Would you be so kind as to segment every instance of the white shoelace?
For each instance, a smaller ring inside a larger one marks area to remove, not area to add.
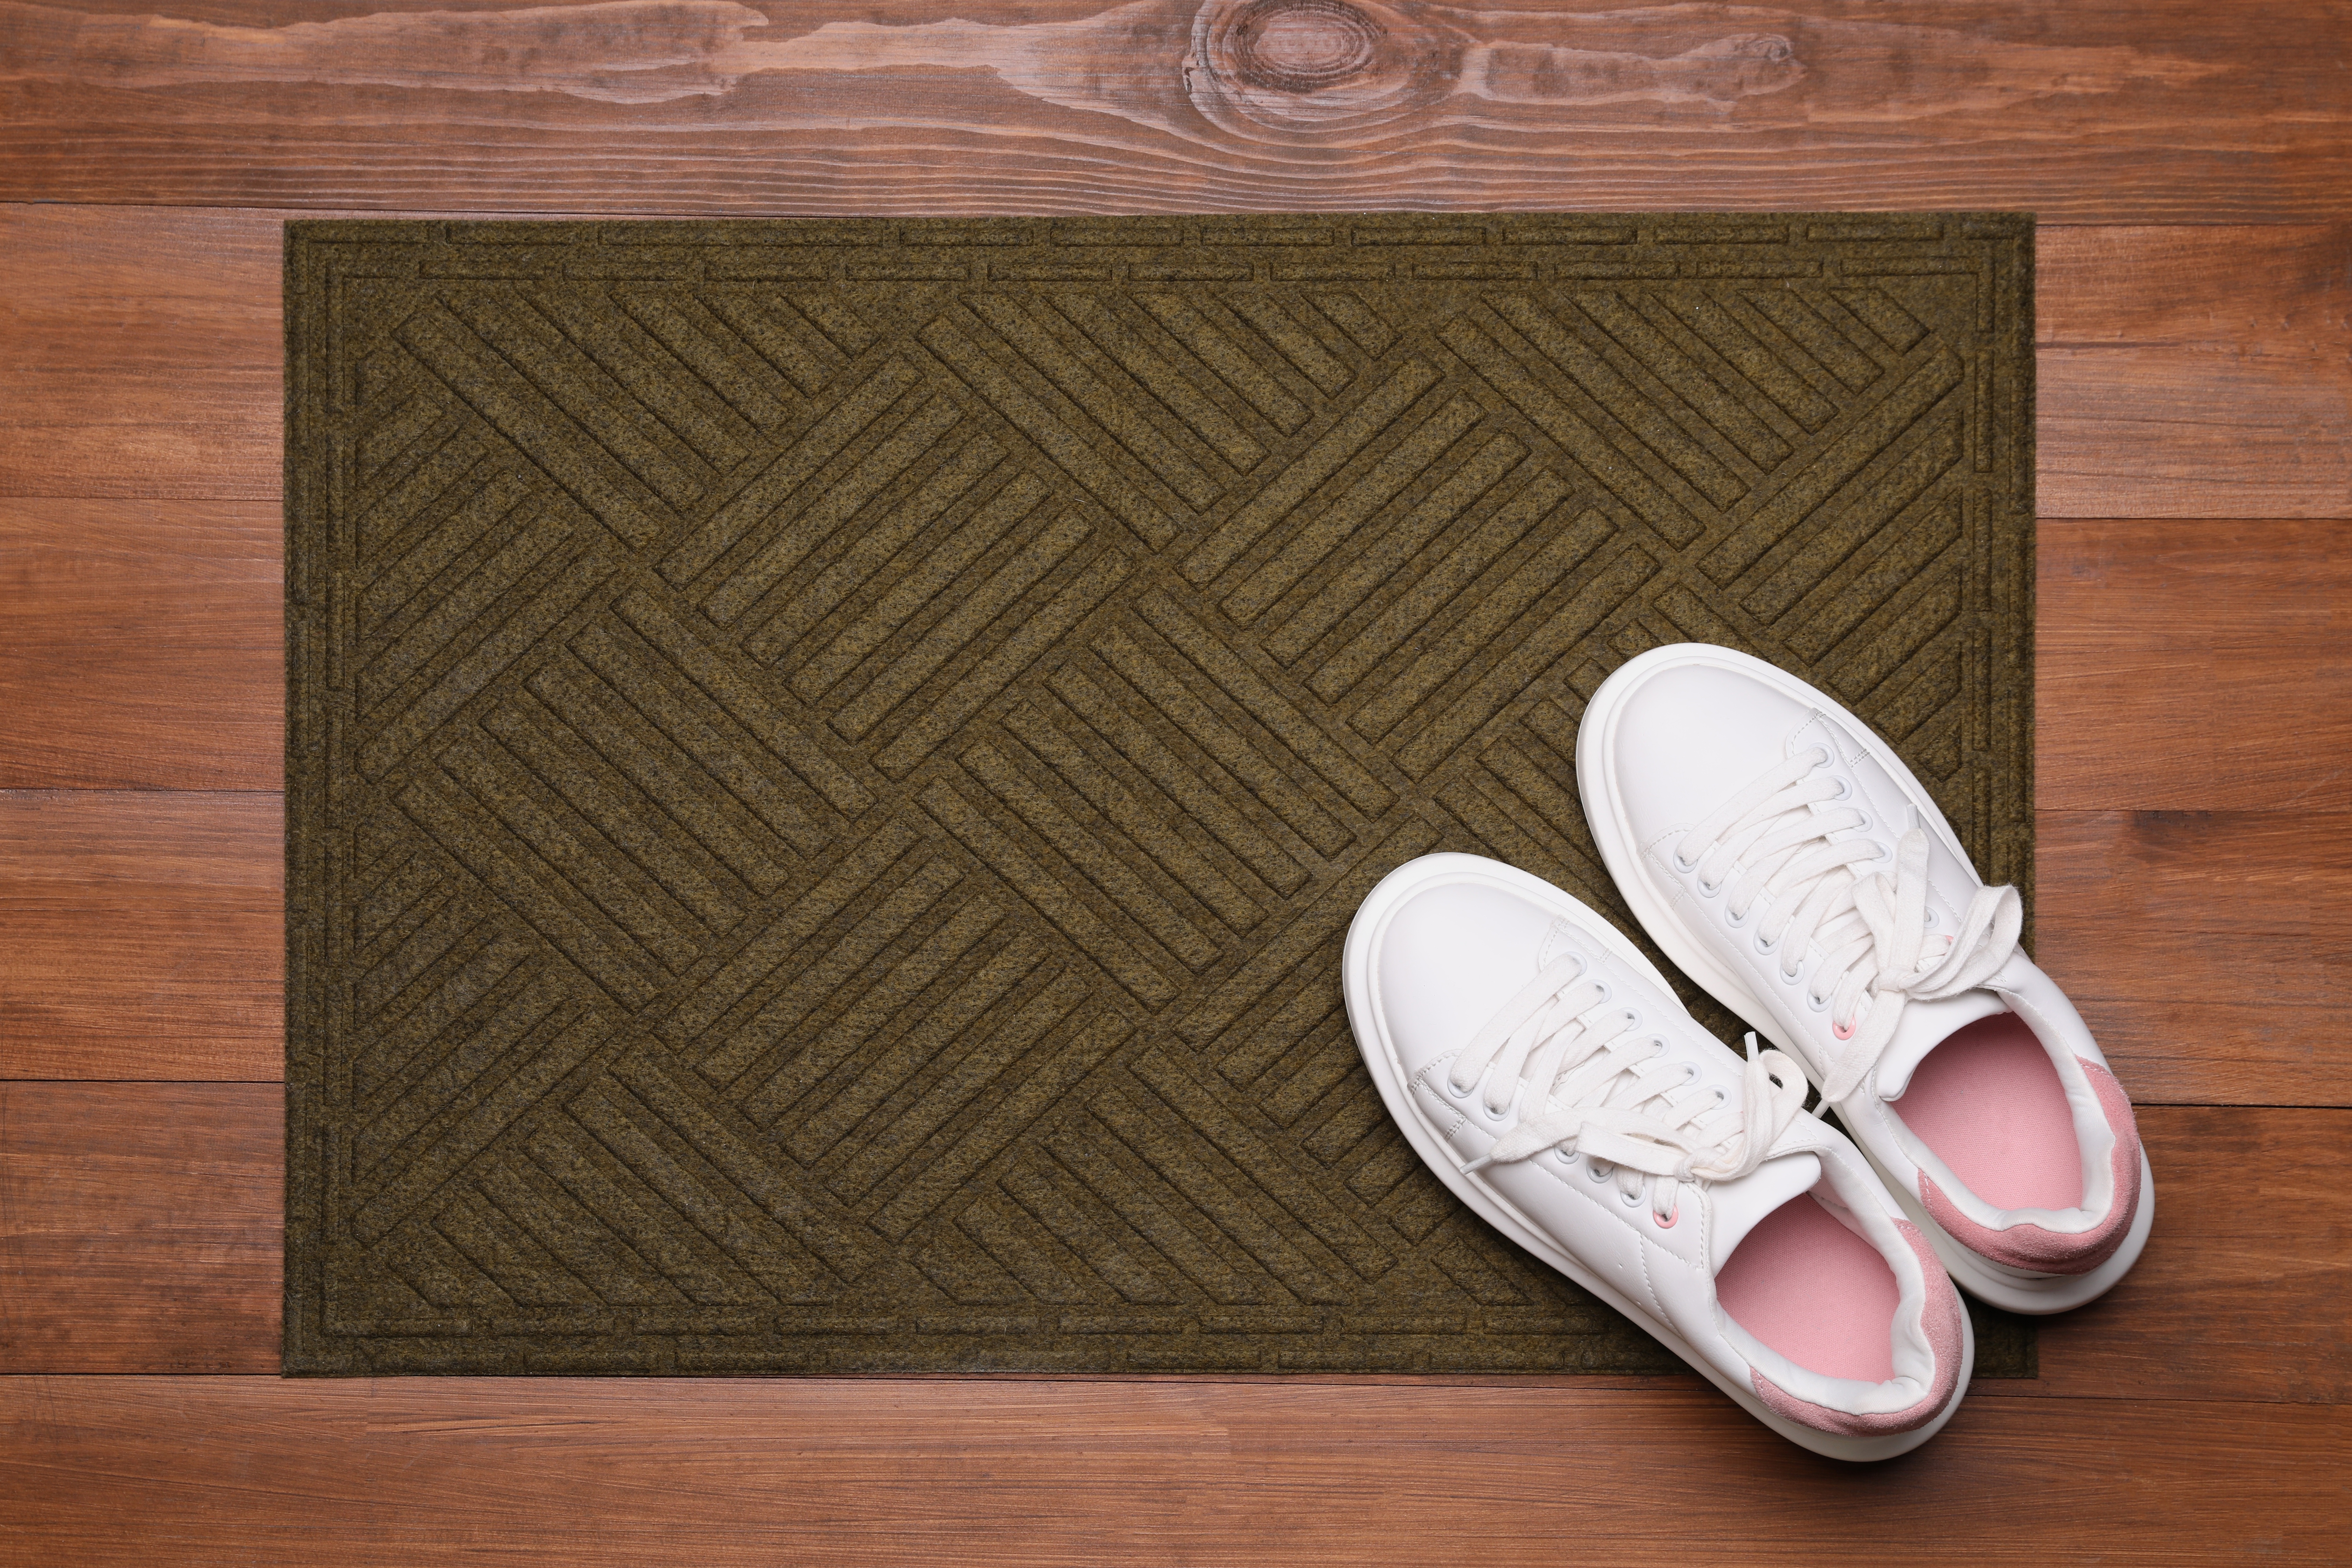
[[[1485,1026],[1448,1068],[1446,1088],[1459,1100],[1476,1089],[1488,1120],[1500,1121],[1517,1098],[1524,1112],[1487,1155],[1464,1167],[1465,1173],[1559,1148],[1612,1169],[1620,1191],[1630,1205],[1651,1184],[1653,1210],[1662,1226],[1675,1223],[1682,1184],[1732,1180],[1755,1169],[1803,1106],[1808,1084],[1798,1063],[1777,1050],[1759,1052],[1750,1033],[1741,1105],[1734,1109],[1719,1092],[1696,1086],[1696,1069],[1665,1060],[1666,1047],[1657,1035],[1639,1035],[1639,1013],[1611,1003],[1607,983],[1588,976],[1584,961],[1569,955],[1547,966]]]
[[[1916,821],[1898,838],[1893,874],[1860,870],[1883,856],[1869,838],[1834,836],[1870,826],[1858,805],[1838,805],[1850,793],[1844,781],[1815,774],[1831,761],[1827,748],[1816,746],[1769,770],[1685,834],[1674,851],[1678,868],[1696,871],[1702,896],[1727,896],[1726,915],[1734,927],[1746,923],[1759,900],[1770,900],[1753,938],[1761,953],[1780,953],[1782,977],[1795,980],[1810,951],[1822,956],[1807,989],[1807,1005],[1829,1012],[1836,1050],[1822,1067],[1824,1100],[1841,1101],[1859,1085],[1891,1039],[1906,1001],[1943,999],[1983,984],[2011,956],[2021,924],[2021,904],[2014,887],[1980,888],[1972,897],[1957,932],[1929,935],[1927,907],[1928,838]]]

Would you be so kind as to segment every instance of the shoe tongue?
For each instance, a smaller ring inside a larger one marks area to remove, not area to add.
[[[1757,1224],[1789,1200],[1812,1189],[1822,1179],[1820,1158],[1812,1152],[1801,1151],[1771,1158],[1752,1173],[1736,1181],[1714,1185],[1709,1191],[1713,1234],[1710,1243],[1710,1270],[1717,1273]]]
[[[1884,1100],[1896,1100],[1906,1092],[1909,1079],[1921,1061],[1937,1047],[1964,1026],[2008,1010],[1998,994],[1979,986],[1954,996],[1932,1001],[1911,1000],[1906,1004],[1892,1039],[1881,1054],[1876,1068],[1876,1091]]]

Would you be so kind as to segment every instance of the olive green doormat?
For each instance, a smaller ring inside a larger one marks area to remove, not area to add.
[[[1571,760],[1581,705],[1615,665],[1653,645],[1697,638],[1751,650],[1840,695],[1895,742],[1994,880],[2031,876],[2032,226],[2021,215],[1497,216],[693,223],[313,222],[288,228],[289,1156],[284,1364],[289,1373],[1652,1372],[1680,1365],[1634,1328],[1490,1232],[1416,1164],[1359,1064],[1335,979],[1344,927],[1366,889],[1402,860],[1441,848],[1488,853],[1567,887],[1636,934],[1585,833]],[[1979,1373],[2031,1372],[2031,1334],[1985,1317]],[[1685,992],[1726,1039],[1739,1026]]]

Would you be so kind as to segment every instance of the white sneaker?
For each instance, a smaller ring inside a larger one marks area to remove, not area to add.
[[[1738,1058],[1692,1020],[1654,967],[1599,914],[1539,879],[1481,857],[1439,853],[1401,866],[1371,891],[1351,922],[1343,962],[1344,993],[1353,1034],[1390,1111],[1430,1168],[1492,1226],[1653,1333],[1774,1431],[1815,1452],[1853,1461],[1890,1458],[1923,1444],[1950,1418],[1973,1367],[1974,1335],[1949,1279],[1851,1142],[1801,1110],[1807,1089],[1794,1061],[1774,1051]]]
[[[1984,887],[1929,794],[1882,741],[1831,699],[1769,664],[1729,649],[1696,644],[1654,648],[1620,668],[1592,697],[1577,739],[1578,778],[1587,817],[1609,871],[1653,939],[1689,976],[1808,1067],[1844,1124],[1962,1286],[1991,1303],[2027,1314],[2063,1310],[2101,1295],[2137,1260],[2153,1219],[2153,1186],[2128,1101],[2074,1005],[2016,946],[2021,914],[2015,889]]]

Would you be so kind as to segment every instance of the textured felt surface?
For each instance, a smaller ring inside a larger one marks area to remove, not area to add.
[[[2021,215],[583,223],[314,222],[288,227],[289,1135],[285,1366],[295,1373],[1095,1370],[1666,1371],[1678,1364],[1639,1331],[1489,1232],[1417,1165],[1357,1062],[1335,984],[1341,932],[1362,892],[1401,860],[1441,847],[1491,853],[1560,883],[1631,927],[1581,825],[1570,759],[1583,700],[1627,656],[1692,637],[1751,649],[1842,695],[1906,755],[1993,879],[2031,877],[2032,223]],[[2024,1325],[1983,1315],[1980,1374],[2032,1371]]]

